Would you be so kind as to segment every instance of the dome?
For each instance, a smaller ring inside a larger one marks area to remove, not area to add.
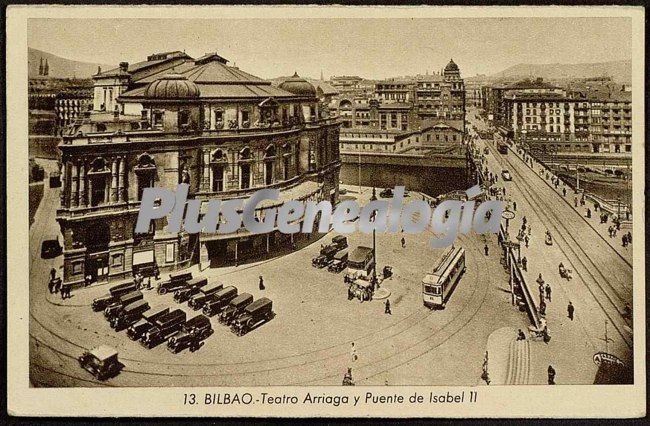
[[[297,71],[292,77],[286,80],[279,85],[279,88],[294,94],[302,96],[316,96],[316,90],[314,86],[306,80],[298,76]]]
[[[198,87],[194,82],[187,80],[187,78],[181,75],[175,74],[168,74],[150,83],[146,88],[144,92],[144,97],[148,98],[163,99],[185,99],[198,98],[200,95],[200,91]]]
[[[446,72],[452,71],[456,72],[459,71],[459,68],[457,64],[451,59],[449,63],[446,66],[444,70]]]

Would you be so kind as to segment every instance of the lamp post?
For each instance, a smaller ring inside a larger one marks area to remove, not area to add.
[[[373,252],[374,265],[373,270],[373,287],[377,280],[377,276],[376,272],[377,266],[376,243],[376,231],[373,225],[373,248],[372,246]],[[371,202],[377,200],[376,191],[376,189],[373,185],[372,194],[372,195],[370,199]],[[374,222],[374,217],[376,214],[376,212],[373,212],[373,220]]]

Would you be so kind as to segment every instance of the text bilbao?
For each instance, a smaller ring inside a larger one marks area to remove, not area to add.
[[[472,230],[478,233],[498,233],[501,215],[504,209],[504,203],[496,200],[487,201],[476,206],[474,201],[447,200],[439,204],[433,211],[427,201],[414,200],[403,206],[404,186],[395,187],[393,200],[372,200],[362,207],[354,200],[343,201],[334,209],[329,201],[316,202],[288,200],[279,207],[266,209],[264,219],[258,218],[255,213],[257,205],[264,200],[278,200],[280,193],[278,189],[264,189],[256,191],[246,202],[242,199],[221,200],[217,199],[209,200],[205,215],[200,219],[201,200],[187,199],[189,184],[179,184],[176,193],[163,188],[144,188],[136,229],[136,233],[146,233],[150,228],[150,221],[168,215],[168,231],[180,233],[182,222],[187,233],[212,233],[227,234],[236,232],[243,226],[253,234],[269,233],[276,227],[281,232],[287,234],[312,232],[317,217],[320,212],[319,232],[326,233],[332,228],[337,232],[343,234],[356,232],[354,220],[359,219],[358,228],[362,233],[381,232],[397,233],[401,230],[411,234],[424,232],[428,225],[436,236],[430,239],[430,245],[433,249],[452,245],[459,232],[464,234]]]

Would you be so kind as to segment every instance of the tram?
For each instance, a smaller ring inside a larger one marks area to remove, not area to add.
[[[432,273],[426,275],[422,281],[422,285],[423,301],[424,305],[431,309],[443,309],[456,284],[466,269],[465,262],[465,249],[461,247],[456,248],[452,246],[445,253],[441,258],[439,263]]]

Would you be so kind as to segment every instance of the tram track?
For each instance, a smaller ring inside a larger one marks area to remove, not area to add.
[[[632,299],[624,297],[600,268],[591,258],[559,217],[548,201],[542,201],[543,197],[536,196],[533,191],[539,193],[540,186],[528,181],[509,158],[495,152],[494,148],[486,144],[494,156],[509,165],[509,170],[518,178],[512,182],[526,198],[538,215],[544,218],[546,223],[553,229],[556,240],[559,238],[563,244],[557,246],[563,254],[570,261],[585,287],[614,327],[628,348],[632,349],[632,342],[621,322],[628,326],[628,322],[623,318],[619,306]],[[609,304],[601,300],[603,296],[597,296],[600,291]],[[616,258],[621,258],[620,254],[609,248],[617,254]],[[596,275],[600,276],[602,280],[597,279]],[[528,187],[521,182],[527,182]],[[622,290],[628,290],[625,286]]]
[[[136,370],[126,367],[121,371],[127,375],[132,374],[149,376],[181,378],[186,377],[219,377],[233,375],[268,373],[307,366],[314,363],[323,362],[349,355],[347,350],[342,350],[328,356],[274,368],[261,369],[244,372],[239,371],[228,373],[208,374],[204,371],[199,374],[147,372]],[[426,321],[435,312],[419,310],[398,322],[400,323],[417,315],[417,320],[413,323],[408,325],[406,329],[382,338],[378,341],[359,346],[360,349],[390,340],[407,332],[412,331],[419,325]],[[223,366],[223,364],[197,364],[161,363],[148,361],[147,364],[151,366],[161,366],[192,367],[201,368]],[[39,325],[58,339],[81,349],[87,349],[49,330],[33,316],[32,317]],[[409,358],[408,362],[434,349],[450,338],[472,319],[478,311],[474,311],[473,315],[457,330],[448,336],[437,345],[430,348],[422,354]],[[62,355],[72,359],[77,359],[73,355],[57,349],[32,335],[30,336],[44,346]],[[345,342],[337,345],[303,354],[289,356],[284,358],[294,358],[332,348],[345,347],[350,342]],[[444,327],[405,349],[407,350],[446,330],[447,324]],[[461,310],[458,315],[449,320],[446,324],[454,323],[465,310]],[[374,331],[368,335],[376,334],[389,328],[394,327],[397,323],[382,329]],[[403,351],[384,357],[381,361],[400,355]],[[141,360],[132,360],[125,358],[121,358],[122,361],[141,363]],[[321,380],[329,377],[309,379],[309,382]],[[251,361],[246,363],[259,363],[259,361]],[[237,363],[229,365],[240,365],[243,363]],[[481,300],[481,305],[485,297],[485,294]],[[398,368],[395,366],[388,369]]]

